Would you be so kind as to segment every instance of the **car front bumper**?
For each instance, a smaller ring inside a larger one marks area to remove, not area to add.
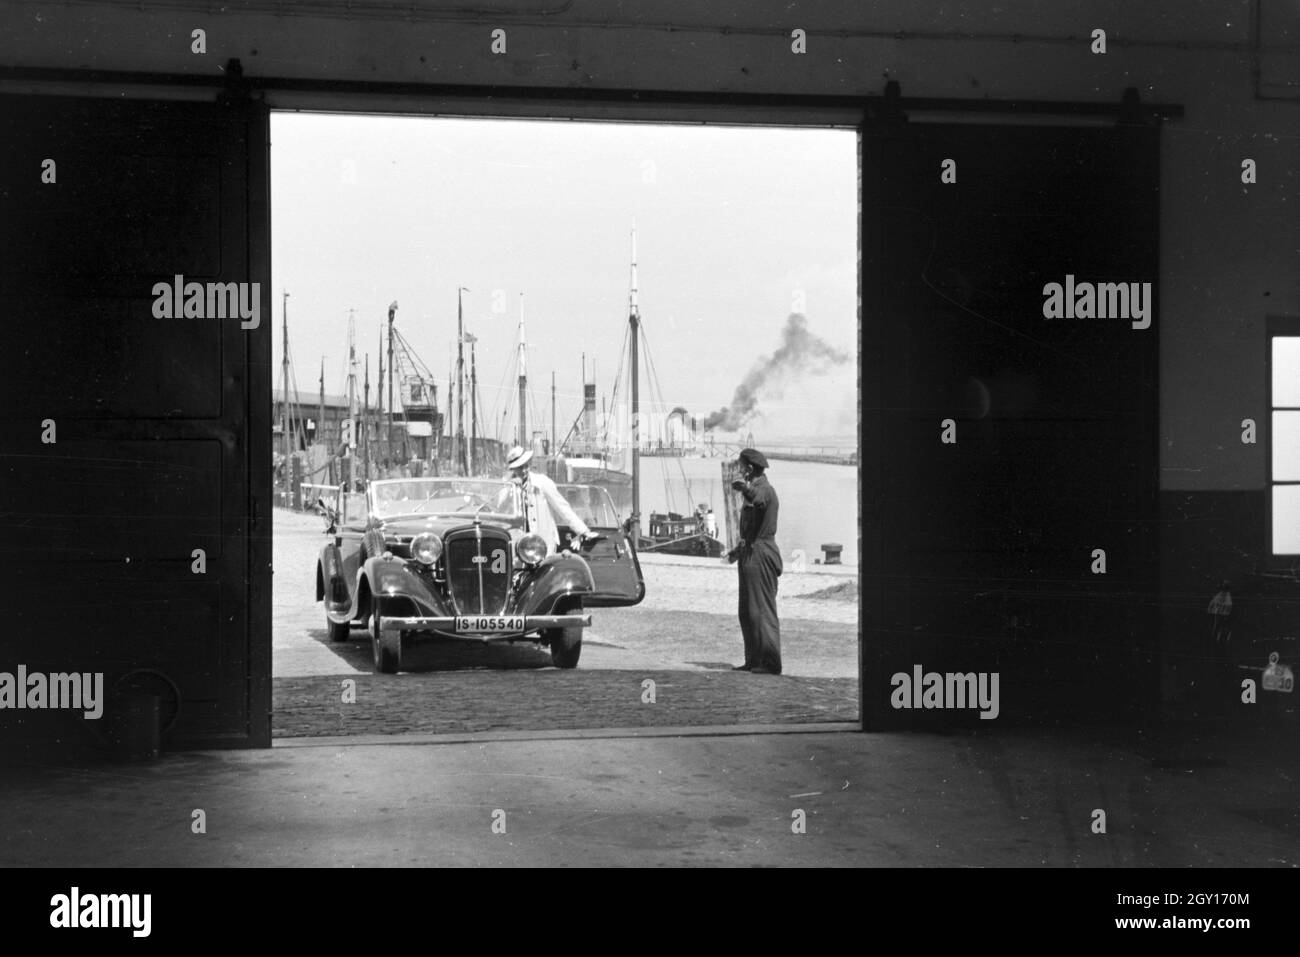
[[[428,616],[407,617],[395,616],[380,616],[379,625],[380,631],[408,631],[435,632],[443,636],[475,641],[503,641],[516,640],[543,629],[555,629],[569,627],[590,627],[593,617],[589,614],[565,614],[561,615],[525,615],[523,631],[497,632],[456,632],[456,617]]]

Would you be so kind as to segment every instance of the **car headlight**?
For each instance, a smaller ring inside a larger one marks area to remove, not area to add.
[[[533,534],[527,534],[520,538],[516,547],[517,554],[521,561],[528,565],[536,565],[544,559],[547,551],[545,542],[540,536]]]
[[[441,539],[435,534],[427,532],[415,536],[411,542],[410,551],[413,558],[422,563],[428,565],[434,564],[441,554],[442,548]]]

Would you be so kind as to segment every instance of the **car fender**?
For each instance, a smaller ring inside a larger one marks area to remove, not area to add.
[[[408,561],[403,558],[369,557],[359,571],[358,593],[364,592],[369,596],[375,595],[386,598],[384,614],[424,616],[435,616],[451,614],[450,610],[439,596],[419,574],[410,568]],[[360,613],[369,614],[369,607],[356,610]],[[391,599],[405,599],[408,601],[396,601]]]
[[[595,589],[594,579],[586,561],[575,555],[564,552],[547,556],[531,574],[517,593],[516,608],[518,612],[526,614],[552,614],[562,599],[576,595],[583,596],[593,593]]]

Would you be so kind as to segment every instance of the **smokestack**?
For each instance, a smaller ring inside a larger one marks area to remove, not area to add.
[[[597,425],[596,418],[596,383],[584,383],[583,430],[587,436],[594,436]]]

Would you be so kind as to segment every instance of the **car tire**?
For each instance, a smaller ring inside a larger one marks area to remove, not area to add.
[[[563,669],[571,669],[577,666],[581,654],[583,631],[582,625],[548,630],[552,660],[556,667]]]
[[[334,642],[345,642],[349,640],[350,635],[351,623],[347,622],[340,624],[333,621],[327,614],[327,628],[329,641]]]
[[[378,600],[372,600],[372,607],[369,624],[374,658],[374,671],[378,674],[396,674],[400,670],[401,658],[401,632],[397,631],[380,632],[379,627],[380,609]]]

